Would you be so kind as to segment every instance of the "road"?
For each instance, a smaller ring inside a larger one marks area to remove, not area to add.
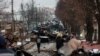
[[[37,53],[37,46],[35,42],[34,46],[27,50],[27,52],[31,53],[33,56],[50,56],[49,50],[50,51],[56,51],[56,43],[42,43],[40,48],[41,50],[41,52],[39,53]]]

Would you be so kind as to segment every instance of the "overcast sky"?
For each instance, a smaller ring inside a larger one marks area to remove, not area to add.
[[[55,8],[58,0],[34,0],[35,4],[35,6],[45,7],[54,8]],[[22,0],[14,0],[14,11],[18,11],[20,9],[20,5],[22,1]],[[5,9],[10,12],[11,10],[11,3],[10,5],[11,1],[12,0],[8,0],[9,5],[10,4],[8,9]],[[26,3],[32,0],[23,0],[23,2]]]

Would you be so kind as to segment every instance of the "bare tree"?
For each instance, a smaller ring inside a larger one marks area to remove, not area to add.
[[[6,0],[0,0],[0,10],[2,10],[6,8],[7,8],[7,4]]]
[[[7,16],[11,14],[8,12],[3,11],[7,8],[8,8],[8,5],[7,0],[0,0],[0,17],[1,23],[0,21],[1,25],[0,24],[1,29],[0,30],[5,27],[2,26],[5,24],[2,23],[3,21],[8,19],[9,17],[10,16]]]
[[[66,28],[67,25],[70,25],[72,30],[72,32],[76,32],[80,30],[77,30],[77,26],[79,29],[79,27],[84,25],[84,23],[85,19],[84,21],[85,17],[84,16],[85,14],[81,6],[81,2],[80,4],[78,0],[74,1],[75,0],[60,0],[58,3],[57,10],[56,8],[56,13],[57,17],[61,19],[63,22]]]
[[[24,5],[21,4],[21,12],[20,10],[21,14],[21,17],[25,19],[27,23],[28,27],[29,28],[33,28],[33,27],[38,25],[38,23],[48,20],[49,17],[50,19],[50,12],[44,8],[39,7],[35,7],[34,5],[34,1],[32,0],[31,2],[27,3]],[[24,8],[23,9],[23,7],[24,7]]]
[[[80,30],[82,26],[82,30],[84,28],[84,24],[88,25],[87,26],[87,34],[86,39],[90,41],[92,40],[93,29],[92,18],[92,17],[94,13],[94,6],[95,8],[94,4],[94,0],[59,0],[57,7],[55,12],[56,12],[57,17],[61,19],[63,22],[65,26],[70,25],[72,30],[72,32],[76,32],[80,31]]]

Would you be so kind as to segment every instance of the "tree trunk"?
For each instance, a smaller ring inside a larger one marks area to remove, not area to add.
[[[98,42],[100,45],[100,22],[99,20],[98,25],[99,29],[98,34]]]
[[[86,39],[87,41],[92,42],[93,29],[93,25],[91,17],[88,17],[86,20],[87,27],[85,28],[87,28],[87,32]]]
[[[100,45],[100,14],[98,14],[97,13],[96,18],[98,22],[98,42]]]
[[[80,26],[75,25],[71,27],[71,32],[73,32],[79,35],[80,33]]]
[[[100,45],[100,0],[96,0],[97,7],[98,13],[97,15],[96,13],[96,17],[98,24],[98,31],[99,29],[98,34],[98,42]]]

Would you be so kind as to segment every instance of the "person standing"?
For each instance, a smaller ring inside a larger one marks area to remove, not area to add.
[[[37,45],[38,53],[40,53],[40,48],[41,40],[39,36],[37,38]]]
[[[62,32],[58,32],[57,35],[56,40],[56,44],[57,54],[60,54],[58,53],[59,49],[63,46],[63,37],[62,39],[63,33]]]
[[[40,49],[41,41],[40,35],[42,34],[42,29],[39,29],[37,36],[36,42],[37,44],[38,53],[40,53]]]
[[[61,52],[66,56],[71,55],[73,51],[74,51],[80,48],[81,44],[81,40],[77,39],[78,37],[77,38],[76,34],[73,34],[72,38],[66,43],[64,45],[60,50],[60,52]]]

